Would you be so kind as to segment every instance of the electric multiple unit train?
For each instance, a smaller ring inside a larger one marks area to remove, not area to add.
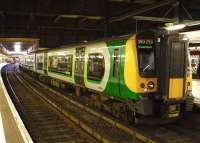
[[[34,52],[20,58],[22,68],[33,72],[33,73],[51,80],[58,80],[61,82],[68,83],[78,89],[85,88],[92,92],[95,105],[99,105],[101,107],[109,107],[108,110],[118,117],[124,117],[139,122],[147,122],[152,121],[161,122],[167,122],[178,118],[183,112],[192,110],[193,100],[191,92],[192,88],[192,76],[190,62],[188,59],[188,51],[187,53],[188,41],[184,40],[183,35],[177,34],[158,33],[152,30],[139,33],[128,36],[121,37],[79,44],[64,46],[60,48]]]

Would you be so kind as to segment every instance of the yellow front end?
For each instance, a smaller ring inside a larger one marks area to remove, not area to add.
[[[132,92],[140,93],[144,93],[148,92],[144,90],[145,88],[149,82],[153,82],[155,86],[153,89],[147,89],[149,93],[154,92],[158,91],[157,90],[157,78],[153,77],[145,78],[141,77],[139,73],[138,62],[137,50],[136,45],[136,35],[134,35],[127,41],[126,46],[125,53],[126,53],[124,72],[125,82],[128,87]],[[144,84],[145,86],[145,87],[141,87],[141,84]]]
[[[184,89],[183,88],[184,82],[183,84],[184,80],[183,78],[171,78],[169,84],[169,99],[174,99],[178,100],[182,98],[183,98],[184,95],[183,92]]]

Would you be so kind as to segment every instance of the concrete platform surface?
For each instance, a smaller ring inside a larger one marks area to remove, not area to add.
[[[194,102],[198,104],[200,104],[200,80],[199,79],[197,80],[198,79],[193,79],[192,85],[193,83],[192,87],[193,86],[192,92],[195,98],[195,101]]]
[[[11,100],[3,83],[1,75],[0,76],[0,143],[33,143],[33,142],[21,119],[14,105]],[[0,64],[0,70],[1,72],[1,68],[6,64]]]

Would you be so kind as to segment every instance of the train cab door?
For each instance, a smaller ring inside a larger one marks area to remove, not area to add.
[[[79,85],[84,85],[84,73],[85,57],[85,47],[80,47],[82,48],[76,48],[76,52],[75,63],[75,83]]]
[[[113,78],[112,76],[113,82],[113,87],[112,92],[113,92],[115,96],[120,96],[120,62],[121,64],[120,60],[121,62],[120,57],[120,48],[115,48],[113,52],[113,69],[112,73],[113,72],[112,74]]]
[[[186,57],[187,59],[187,49],[186,42],[182,40],[180,40],[180,36],[178,35],[169,35],[162,39],[161,42],[160,51],[156,53],[159,53],[159,60],[157,60],[159,64],[158,63],[159,79],[159,85],[158,83],[160,93],[165,99],[170,100],[178,100],[183,98],[185,89],[185,84],[187,68]]]
[[[170,57],[170,62],[169,79],[169,99],[179,99],[183,98],[185,90],[185,84],[187,67],[186,61],[187,55],[187,51],[185,43],[186,42],[180,41],[171,40],[170,45],[171,45],[170,54],[169,59]]]

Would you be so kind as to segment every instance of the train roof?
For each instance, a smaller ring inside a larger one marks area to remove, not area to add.
[[[112,36],[114,37],[100,39],[92,41],[87,42],[75,43],[61,46],[57,48],[45,49],[38,49],[40,50],[30,52],[30,54],[33,53],[37,53],[49,51],[58,50],[66,48],[78,47],[82,47],[87,45],[94,44],[100,42],[106,42],[118,40],[122,40],[127,39],[132,35],[134,34],[127,34],[129,35],[116,36]]]

